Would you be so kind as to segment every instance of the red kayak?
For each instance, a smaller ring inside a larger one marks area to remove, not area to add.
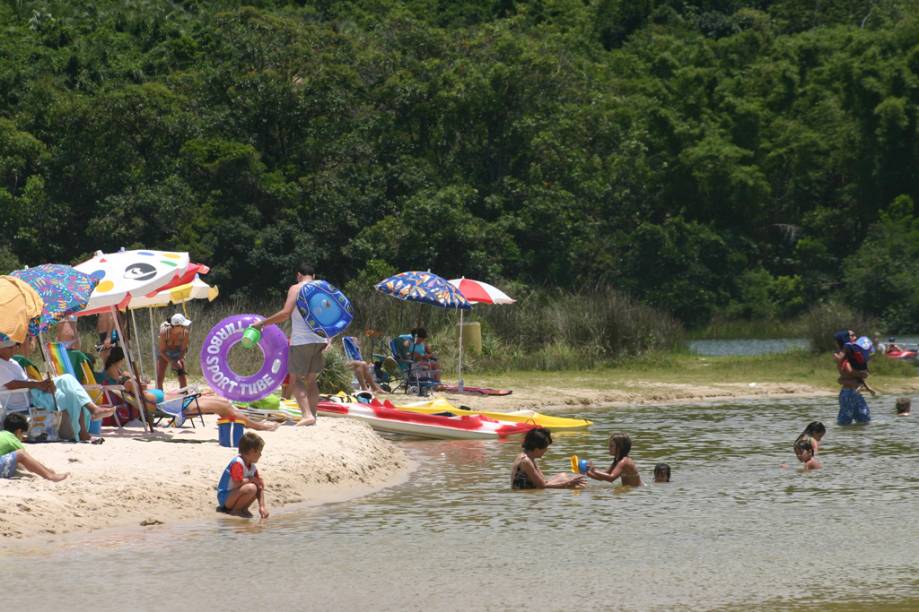
[[[458,385],[444,385],[437,388],[437,390],[449,393],[459,393],[475,395],[490,396],[506,396],[511,394],[513,390],[498,389],[482,387],[476,387],[464,386],[462,390],[459,389]]]
[[[462,416],[414,413],[397,409],[387,400],[384,404],[375,399],[370,404],[362,403],[331,401],[320,401],[317,407],[318,412],[324,415],[350,417],[365,421],[375,430],[442,439],[493,439],[522,434],[537,426],[535,423],[501,421],[480,415],[468,415]]]
[[[894,359],[909,360],[913,360],[917,359],[917,354],[919,354],[916,350],[901,349],[899,350],[894,350],[885,352],[885,356]]]

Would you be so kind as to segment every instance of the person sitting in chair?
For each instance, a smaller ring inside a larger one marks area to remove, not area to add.
[[[434,354],[427,342],[428,333],[424,327],[419,327],[411,330],[410,334],[404,334],[399,337],[400,349],[401,354],[421,366],[429,372],[429,377],[434,381],[439,384],[441,379],[440,368],[437,357]]]
[[[184,418],[203,414],[214,414],[221,418],[235,420],[254,430],[272,431],[278,428],[279,424],[266,421],[254,421],[236,409],[227,399],[212,394],[199,396],[176,421],[179,426]],[[111,349],[109,356],[105,363],[105,370],[97,375],[97,380],[102,384],[107,385],[122,384],[128,393],[123,399],[138,409],[136,397],[137,386],[128,372],[124,371],[125,354],[119,346]],[[158,389],[149,390],[140,384],[146,411],[151,414],[155,413],[157,403],[184,396],[180,394],[166,394]]]
[[[374,370],[374,366],[364,361],[354,360],[346,361],[346,366],[353,370],[355,376],[362,391],[371,391],[375,393],[382,393],[387,392],[376,382]]]
[[[9,341],[0,345],[0,387],[10,390],[21,389],[29,389],[31,405],[47,410],[59,410],[67,413],[76,440],[85,441],[92,440],[89,431],[90,420],[98,420],[114,414],[114,409],[100,407],[94,403],[74,376],[66,374],[42,381],[30,381],[23,368],[11,357],[20,349],[20,344]]]

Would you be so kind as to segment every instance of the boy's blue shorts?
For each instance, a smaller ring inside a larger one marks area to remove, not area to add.
[[[864,398],[857,390],[849,388],[842,388],[839,395],[839,411],[836,422],[840,425],[850,425],[854,421],[860,423],[867,423],[871,420],[869,408]]]
[[[16,472],[18,452],[14,451],[0,456],[0,478],[12,478]]]

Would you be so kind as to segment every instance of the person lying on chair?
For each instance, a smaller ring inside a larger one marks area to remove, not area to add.
[[[196,402],[190,405],[178,421],[185,417],[198,416],[198,414],[215,414],[222,418],[235,420],[254,430],[273,431],[280,425],[269,421],[257,421],[249,419],[246,415],[235,409],[227,399],[214,395],[204,395],[197,398]],[[124,353],[121,347],[115,346],[111,350],[105,364],[105,371],[97,375],[97,380],[102,384],[122,384],[130,395],[124,399],[135,406],[136,402],[136,391],[138,387],[130,374],[124,371]],[[148,390],[144,384],[140,385],[143,395],[145,407],[148,413],[155,413],[157,403],[167,400],[184,396],[180,393],[166,394],[157,389]]]
[[[0,345],[0,386],[10,390],[21,389],[29,389],[30,401],[33,406],[49,411],[58,410],[68,414],[74,435],[81,441],[91,441],[89,430],[90,421],[102,419],[115,413],[113,408],[102,408],[93,402],[81,384],[70,373],[41,381],[30,380],[21,366],[12,358],[19,348],[20,344],[9,341]]]

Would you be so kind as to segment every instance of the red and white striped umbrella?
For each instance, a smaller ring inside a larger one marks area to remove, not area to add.
[[[495,304],[512,304],[516,301],[499,289],[487,283],[463,277],[449,280],[450,284],[457,288],[467,301],[474,303]],[[458,362],[458,389],[461,393],[464,388],[464,382],[462,376],[462,362],[463,352],[462,343],[463,311],[460,311],[459,357]]]
[[[468,301],[476,303],[497,304],[512,304],[516,301],[499,289],[485,282],[464,278],[458,278],[448,281],[455,287],[465,296]]]

